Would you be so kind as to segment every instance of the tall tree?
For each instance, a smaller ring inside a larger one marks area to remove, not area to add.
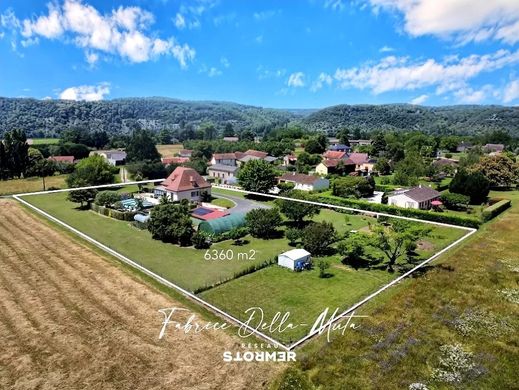
[[[271,164],[263,160],[250,160],[238,171],[238,179],[239,183],[245,190],[253,192],[268,193],[268,191],[274,187],[277,181],[276,178],[276,173]]]
[[[310,218],[320,213],[320,207],[315,205],[296,201],[281,199],[277,199],[276,203],[282,213],[290,220],[294,221],[298,226],[302,226],[304,218]],[[310,196],[302,191],[295,190],[286,195],[292,199],[305,200],[310,200]]]
[[[391,273],[394,269],[394,266],[399,258],[416,245],[418,240],[426,236],[431,232],[431,228],[422,226],[417,224],[399,220],[395,220],[387,226],[380,224],[375,225],[372,229],[374,234],[368,245],[382,251],[388,260],[387,268]]]
[[[14,130],[11,132],[7,132],[4,136],[4,141],[5,153],[7,161],[7,166],[11,177],[23,177],[28,167],[29,163],[28,149],[29,149],[25,132],[20,130]]]
[[[160,154],[157,149],[153,137],[150,132],[146,130],[138,129],[133,132],[130,138],[126,147],[127,159],[128,162],[132,162],[145,161],[155,162],[160,161]]]

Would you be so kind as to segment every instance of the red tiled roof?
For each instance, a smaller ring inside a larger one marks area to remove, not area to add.
[[[185,191],[203,188],[209,188],[212,186],[207,181],[200,176],[194,169],[185,167],[177,167],[170,175],[167,179],[161,183],[167,190],[175,192],[181,191]]]
[[[191,216],[194,218],[200,219],[205,221],[212,220],[223,217],[229,215],[229,212],[215,209],[210,212],[206,214],[196,214],[194,211],[197,209],[193,210]],[[204,209],[206,208],[201,208]]]
[[[182,164],[188,162],[190,159],[187,157],[168,157],[166,158],[162,158],[161,160],[164,165],[175,164]]]
[[[254,156],[263,159],[268,156],[268,153],[260,151],[254,150],[248,150],[243,154]]]
[[[341,160],[344,164],[345,165],[353,165],[355,164],[352,160],[348,158],[347,160],[335,159],[327,159],[323,161],[323,164],[328,168],[332,167],[336,167]]]
[[[352,153],[348,156],[351,161],[358,165],[368,162],[369,158],[368,154],[366,153]]]
[[[327,159],[341,159],[345,157],[347,155],[346,152],[336,151],[326,151],[323,156]]]
[[[213,155],[213,158],[216,160],[233,160],[237,159],[236,153],[217,153]]]
[[[51,161],[70,163],[74,163],[75,158],[73,157],[75,156],[51,156],[47,159]]]

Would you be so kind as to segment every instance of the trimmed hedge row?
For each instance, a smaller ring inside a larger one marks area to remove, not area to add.
[[[355,199],[342,198],[330,195],[326,196],[322,195],[315,197],[315,200],[324,203],[341,206],[356,208],[368,211],[378,212],[413,218],[417,218],[431,221],[456,225],[473,228],[477,228],[483,223],[479,219],[443,213],[432,213],[428,211],[416,209],[395,207],[383,204],[373,203],[361,200]]]
[[[277,257],[272,257],[258,264],[253,264],[248,267],[234,273],[233,276],[226,279],[221,280],[212,284],[205,285],[194,290],[193,293],[198,294],[218,286],[238,278],[252,273],[267,267],[277,264]]]
[[[492,219],[507,209],[511,206],[511,200],[507,199],[502,199],[496,203],[486,208],[482,211],[482,219],[485,223],[486,222]]]
[[[124,211],[120,211],[91,203],[90,208],[94,211],[98,213],[118,220],[127,221],[134,221],[134,217],[137,213],[136,211],[128,212]]]

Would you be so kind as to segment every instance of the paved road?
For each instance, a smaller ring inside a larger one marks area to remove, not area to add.
[[[254,209],[261,208],[266,209],[271,208],[271,206],[250,200],[241,198],[241,197],[225,194],[225,195],[218,193],[213,193],[212,196],[216,198],[224,198],[230,200],[236,204],[234,208],[228,209],[232,212],[242,213],[246,213]]]

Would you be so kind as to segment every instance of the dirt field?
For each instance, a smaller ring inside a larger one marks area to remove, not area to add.
[[[146,285],[89,249],[50,227],[24,210],[14,201],[0,199],[0,389],[72,389],[76,388],[103,389],[251,389],[264,387],[267,379],[275,375],[278,367],[245,363],[222,363],[222,352],[239,344],[241,340],[219,330],[196,334],[170,331],[166,339],[158,340],[162,316],[157,309],[182,306],[171,298]]]

